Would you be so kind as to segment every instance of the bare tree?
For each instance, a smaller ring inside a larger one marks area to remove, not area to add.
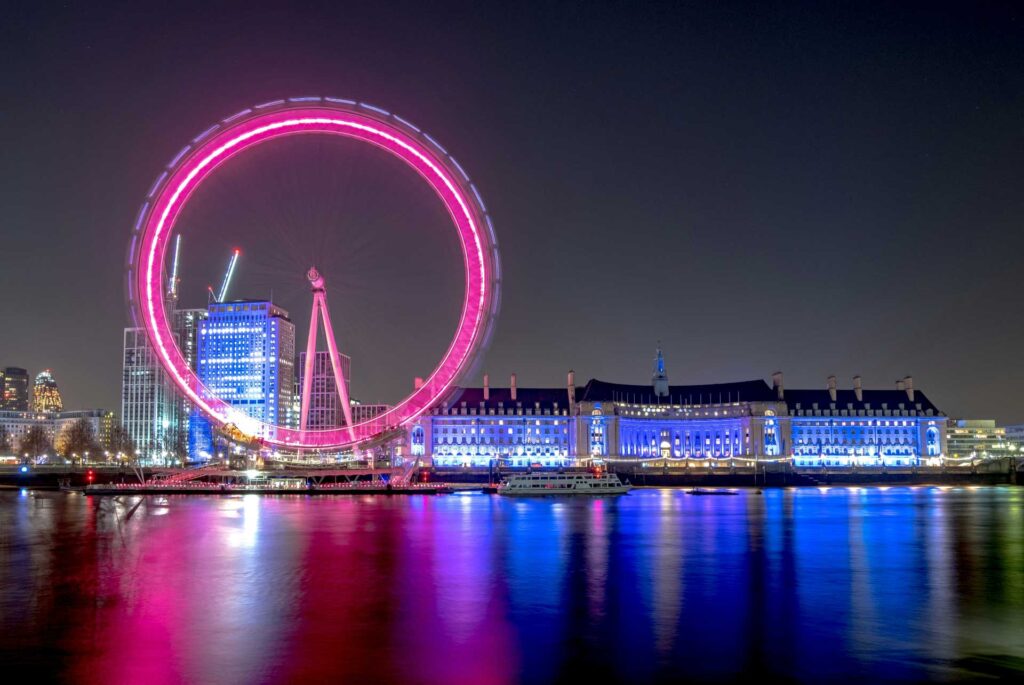
[[[7,454],[11,452],[12,448],[12,443],[10,434],[5,426],[0,425],[0,454]]]
[[[73,458],[75,454],[80,459],[90,451],[96,454],[100,451],[92,425],[87,419],[79,419],[63,430],[56,440],[57,451],[66,458]]]
[[[41,426],[33,426],[23,435],[19,445],[19,452],[27,455],[32,458],[53,452],[53,447],[48,436],[45,431]]]
[[[130,458],[134,456],[134,444],[132,439],[126,428],[123,425],[119,424],[112,427],[107,441],[106,448],[113,455],[121,454],[128,455]]]

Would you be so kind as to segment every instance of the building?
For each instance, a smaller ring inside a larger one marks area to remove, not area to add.
[[[1008,435],[1008,428],[997,427],[994,420],[960,419],[949,421],[948,432],[948,443],[949,457],[954,460],[965,460],[973,461],[1017,456],[1019,443]]]
[[[376,404],[364,404],[354,398],[351,402],[351,406],[353,422],[357,424],[373,419],[380,415],[385,413],[391,409],[393,405],[384,404],[380,403]]]
[[[286,311],[268,301],[243,301],[210,304],[207,319],[199,322],[197,350],[197,375],[209,393],[240,409],[246,414],[268,426],[285,425],[291,413],[295,375],[295,329]],[[268,434],[259,437],[274,437],[272,427]]]
[[[6,367],[3,372],[2,398],[0,396],[0,409],[10,411],[19,411],[23,412],[29,410],[29,375],[26,369],[15,367]]]
[[[330,358],[329,351],[316,351],[313,358],[312,381],[307,419],[307,428],[314,430],[336,428],[345,425],[344,416]],[[339,354],[343,377],[349,397],[351,397],[351,359],[347,355]],[[297,367],[298,398],[301,402],[304,381],[306,352],[300,352]],[[301,404],[298,409],[301,413]],[[352,420],[357,421],[354,415]]]
[[[122,423],[134,444],[139,459],[144,463],[163,463],[182,447],[185,440],[180,424],[182,405],[176,390],[154,354],[143,328],[125,328],[124,332],[121,413]]]
[[[78,421],[84,419],[88,422],[101,449],[109,442],[111,432],[117,416],[112,412],[98,409],[54,412],[14,411],[0,410],[0,426],[5,429],[9,437],[12,452],[16,451],[22,438],[32,427],[42,427],[51,444],[55,443],[62,432]]]
[[[577,388],[573,371],[569,373],[566,386],[549,388],[518,388],[514,374],[508,388],[490,388],[486,375],[483,388],[460,388],[449,401],[423,417],[409,430],[410,453],[430,459],[437,466],[485,466],[495,462],[514,467],[575,465],[597,459],[660,463],[676,462],[708,467],[725,463],[739,465],[769,462],[789,463],[798,468],[918,466],[946,455],[946,416],[906,377],[891,390],[863,389],[860,377],[854,377],[851,389],[838,389],[835,376],[829,376],[823,389],[785,390],[781,373],[773,374],[771,386],[762,379],[703,385],[669,385],[662,355],[659,349],[651,385],[618,384],[594,379]]]
[[[1005,425],[1003,428],[1005,432],[1006,439],[1017,446],[1020,452],[1024,447],[1024,424]]]
[[[180,406],[178,416],[178,428],[186,437],[188,455],[192,457],[209,458],[213,451],[212,440],[212,429],[208,420],[183,394],[180,398]],[[175,309],[173,313],[173,327],[183,357],[193,371],[197,371],[198,351],[198,339],[200,323],[208,317],[208,310],[203,308],[192,308],[190,309]]]
[[[60,412],[63,408],[63,401],[57,384],[50,369],[46,369],[37,374],[33,387],[32,412]]]

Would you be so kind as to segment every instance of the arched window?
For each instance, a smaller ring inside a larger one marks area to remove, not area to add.
[[[411,451],[414,456],[421,456],[424,454],[425,440],[424,431],[422,426],[415,426],[412,431],[410,437],[411,447]]]
[[[778,456],[780,452],[778,433],[778,428],[775,420],[771,415],[764,421],[764,454],[767,456]]]
[[[934,426],[930,426],[926,431],[926,454],[929,456],[938,456],[940,452],[939,437],[938,429]]]

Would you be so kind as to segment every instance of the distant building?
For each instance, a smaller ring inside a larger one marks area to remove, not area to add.
[[[995,420],[977,419],[950,420],[947,431],[949,456],[955,460],[984,459],[1016,456],[1018,443],[1007,435],[1007,428],[997,427]]]
[[[312,374],[312,387],[310,393],[307,427],[312,430],[321,430],[343,426],[345,422],[330,356],[328,351],[317,351],[314,355]],[[306,352],[300,352],[296,372],[298,387],[298,400],[301,402],[305,371]],[[351,358],[341,353],[339,356],[346,387],[351,398]],[[301,421],[301,403],[299,409]]]
[[[351,406],[353,422],[357,424],[373,419],[390,410],[393,406],[386,404],[365,404],[361,403],[357,400],[353,400]]]
[[[121,415],[123,425],[134,444],[140,459],[145,463],[162,463],[178,450],[184,441],[179,420],[182,409],[180,398],[149,344],[145,330],[141,328],[124,328]]]
[[[16,453],[21,440],[32,427],[42,427],[51,443],[56,442],[61,433],[80,420],[85,419],[92,429],[100,450],[108,443],[111,431],[116,419],[114,412],[95,409],[93,410],[76,410],[60,412],[0,411],[0,426],[6,429],[10,440],[12,453]],[[98,458],[99,454],[89,456]]]
[[[0,396],[0,409],[11,411],[29,411],[29,375],[26,369],[15,367],[6,367],[3,372],[2,396]]]
[[[211,304],[208,309],[208,317],[199,323],[197,350],[197,371],[199,379],[211,394],[243,411],[247,415],[271,427],[268,434],[259,437],[273,437],[273,426],[285,425],[290,415],[295,378],[295,329],[286,311],[268,301],[235,301]]]
[[[64,401],[60,395],[60,390],[49,369],[45,369],[36,375],[36,380],[32,387],[32,411],[39,412],[57,412],[64,409]]]
[[[1024,424],[1017,424],[1004,426],[1006,439],[1018,446],[1018,452],[1024,447]]]

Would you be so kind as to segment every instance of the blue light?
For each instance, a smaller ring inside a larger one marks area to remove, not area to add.
[[[191,149],[191,145],[186,145],[174,158],[167,166],[171,168],[175,167],[182,157]]]
[[[152,186],[147,195],[147,198],[152,198],[152,196],[157,189],[167,177],[167,173],[165,170],[157,179]]]
[[[428,134],[424,132],[423,136],[437,148],[443,153],[447,156],[448,154],[446,150],[435,140]]]
[[[380,113],[386,116],[390,116],[391,113],[381,108],[370,105],[364,102],[360,102],[359,105],[366,109]]]
[[[28,466],[23,466],[25,465],[21,466],[20,471],[23,473],[27,473],[29,469],[28,470]]]
[[[422,131],[417,127],[411,123],[395,114],[392,114],[392,117],[396,120],[415,131],[418,133]]]
[[[212,126],[200,134],[192,140],[192,143],[197,143],[204,139],[220,127],[220,124],[215,124],[217,125]]]
[[[247,108],[223,120],[222,119],[223,123],[228,123],[248,114],[252,112],[252,108]]]

